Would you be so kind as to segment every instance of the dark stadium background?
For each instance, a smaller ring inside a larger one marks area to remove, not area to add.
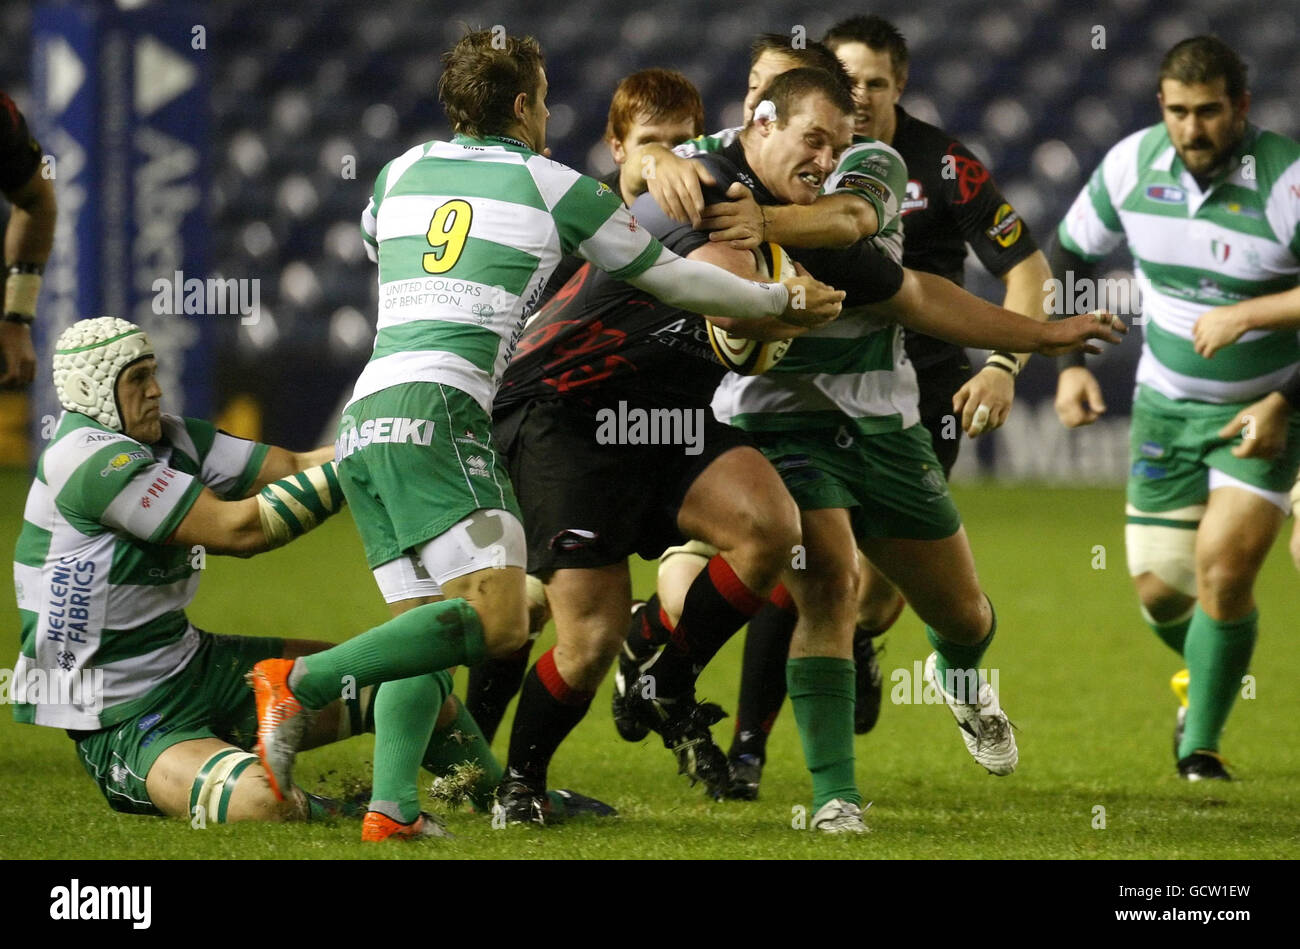
[[[535,0],[529,3],[392,0],[263,3],[235,0],[195,4],[209,39],[211,268],[226,276],[260,278],[263,320],[249,328],[227,320],[215,333],[216,405],[249,410],[237,415],[269,441],[301,446],[325,436],[372,342],[374,274],[360,246],[356,224],[377,170],[413,143],[449,135],[435,97],[439,55],[470,24],[535,34],[547,53],[551,115],[548,138],[556,159],[595,174],[613,167],[601,139],[609,96],[621,75],[650,65],[679,68],[701,89],[710,130],[737,123],[745,84],[748,40],[757,31],[789,32],[798,24],[814,39],[840,17],[873,11],[895,21],[909,41],[913,62],[904,107],[958,135],[989,165],[1004,191],[1042,243],[1105,150],[1125,134],[1157,121],[1153,81],[1161,54],[1179,38],[1214,31],[1236,47],[1249,63],[1256,123],[1294,137],[1300,131],[1299,60],[1295,59],[1298,9],[1294,4],[1201,0],[1179,3],[1131,0],[1086,4],[1048,0],[919,2],[907,0],[836,6],[828,12],[783,0],[709,5],[683,0],[636,5],[605,0]],[[977,467],[1004,478],[1116,482],[1124,473],[1124,433],[1137,339],[1097,360],[1113,415],[1087,432],[1065,433],[1050,410],[1053,370],[1039,358],[1021,376],[1019,405],[1006,429],[965,454],[959,475]],[[0,6],[0,86],[29,109],[32,4],[7,0]],[[975,265],[968,268],[968,287],[998,300],[1002,287]],[[341,161],[355,156],[356,178],[342,178]],[[1105,49],[1094,49],[1098,26],[1104,27]]]

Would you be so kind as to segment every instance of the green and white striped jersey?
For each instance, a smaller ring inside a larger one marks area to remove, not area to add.
[[[205,484],[222,497],[236,499],[249,492],[269,447],[230,436],[204,421],[163,414],[161,442],[148,446],[78,413],[64,413],[51,443],[41,455],[26,504],[14,562],[15,591],[22,624],[21,647],[13,678],[14,716],[20,722],[81,730],[105,728],[135,713],[148,692],[181,670],[197,650],[200,637],[183,612],[196,594],[199,580],[194,551],[162,544],[186,516]],[[97,685],[93,696],[69,686],[70,681],[89,682],[92,674]],[[42,695],[32,694],[40,681]]]
[[[1126,238],[1133,260],[1145,318],[1145,339],[1136,380],[1170,398],[1219,403],[1250,401],[1274,389],[1290,375],[1300,358],[1300,334],[1294,331],[1251,331],[1207,360],[1194,353],[1191,333],[1198,317],[1208,309],[1294,288],[1300,276],[1300,143],[1250,126],[1231,160],[1231,170],[1203,190],[1184,167],[1163,123],[1127,136],[1109,151],[1059,226],[1059,238],[1065,248],[1089,260],[1099,260]]]
[[[915,372],[905,354],[902,327],[893,322],[867,317],[862,310],[847,309],[838,320],[797,337],[782,360],[768,372],[757,376],[725,375],[711,403],[717,419],[751,430],[796,430],[842,426],[847,421],[864,434],[903,429],[919,421],[918,394]],[[900,264],[903,252],[903,219],[899,212],[908,179],[906,164],[897,151],[885,143],[856,136],[852,145],[843,152],[835,169],[823,185],[823,194],[851,193],[866,199],[876,211],[880,229],[870,241],[878,251]],[[715,135],[701,137],[677,147],[681,155],[720,150],[734,142],[740,129],[729,129]],[[813,274],[834,286],[834,274]]]
[[[552,271],[565,255],[577,254],[618,278],[636,277],[650,267],[661,254],[661,244],[639,226],[618,195],[604,184],[505,139],[457,136],[451,143],[435,141],[413,147],[382,169],[361,223],[367,251],[380,267],[377,334],[373,354],[357,381],[351,402],[404,382],[434,382],[451,385],[471,395],[487,412],[523,327]]]

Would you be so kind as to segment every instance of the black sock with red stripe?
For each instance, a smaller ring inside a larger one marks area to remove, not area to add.
[[[552,649],[541,656],[525,677],[512,729],[507,767],[529,781],[545,786],[549,763],[559,745],[586,714],[594,693],[574,689],[565,682],[555,665]]]
[[[465,706],[480,728],[488,744],[492,742],[510,701],[519,690],[528,668],[528,661],[533,643],[531,639],[515,653],[502,659],[490,659],[469,669]]]
[[[669,641],[671,621],[663,610],[660,599],[656,592],[632,617],[627,638],[627,646],[638,662],[644,662],[661,646]]]
[[[770,602],[750,620],[744,648],[739,704],[736,717],[736,728],[729,755],[733,759],[750,754],[764,761],[767,740],[787,694],[786,663],[798,614],[792,598],[782,585],[773,592]]]
[[[765,603],[766,599],[748,588],[721,555],[715,555],[692,583],[685,596],[682,614],[675,628],[671,629],[669,641],[656,661],[645,672],[654,678],[656,695],[670,699],[693,698],[695,681],[700,672],[722,647]]]

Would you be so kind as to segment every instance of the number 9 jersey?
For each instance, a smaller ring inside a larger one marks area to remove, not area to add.
[[[378,331],[372,356],[358,379],[351,403],[389,387],[414,382],[439,383],[461,389],[487,412],[523,327],[552,271],[566,254],[577,254],[619,279],[639,276],[660,257],[661,244],[645,231],[608,186],[538,154],[510,138],[457,136],[450,142],[435,141],[416,146],[389,163],[379,175],[361,223],[368,255],[379,264]]]

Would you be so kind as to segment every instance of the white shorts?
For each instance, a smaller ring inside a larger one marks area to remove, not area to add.
[[[423,545],[418,552],[412,550],[375,568],[373,574],[385,601],[391,603],[409,599],[443,595],[442,585],[451,580],[487,568],[525,567],[527,554],[523,526],[514,515],[502,509],[480,509]]]

